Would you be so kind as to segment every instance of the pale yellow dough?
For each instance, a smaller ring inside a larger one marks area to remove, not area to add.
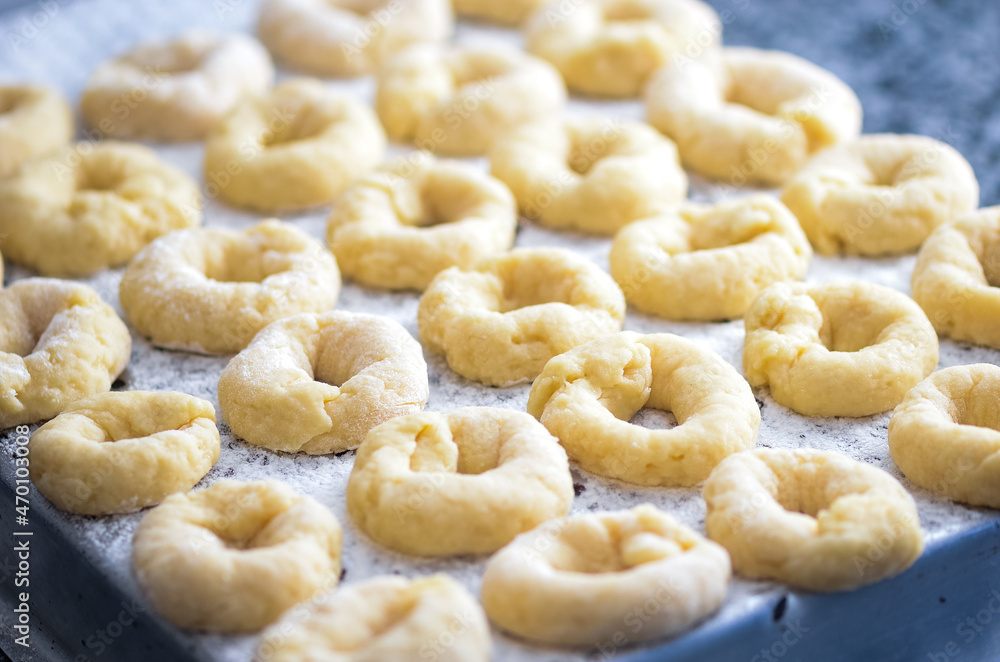
[[[785,184],[781,198],[796,216],[817,252],[824,255],[843,253],[859,255],[878,255],[913,251],[918,248],[935,228],[958,215],[974,211],[979,203],[979,186],[972,167],[953,147],[928,137],[913,135],[873,134],[821,151]]]
[[[564,106],[566,99],[565,87],[558,73],[548,63],[516,50],[495,48],[422,45],[408,48],[389,60],[378,74],[375,107],[390,139],[396,142],[413,143],[421,150],[455,156],[472,156],[484,154],[490,149],[495,139],[522,123],[556,115]]]
[[[932,372],[938,364],[938,337],[923,311],[907,296],[895,290],[870,283],[848,282],[824,285],[776,284],[764,290],[745,316],[746,335],[743,360],[745,376],[752,386],[769,386],[771,394],[778,403],[806,416],[835,416],[862,417],[890,410],[901,402],[907,391]]]
[[[723,27],[714,10],[706,4],[692,0],[552,0],[530,16],[524,28],[527,50],[553,63],[562,74],[571,90],[582,94],[620,98],[633,98],[639,95],[650,76],[664,65],[717,49]]]
[[[332,203],[354,179],[377,166],[385,154],[386,138],[375,114],[366,104],[334,91],[318,80],[299,78],[283,81],[267,97],[247,98],[209,135],[206,146],[204,167],[206,190],[237,206],[266,211],[304,208]]]
[[[261,8],[257,28],[260,39],[277,58],[290,67],[323,76],[351,77],[374,73],[392,55],[412,44],[445,41],[451,36],[455,24],[450,0],[266,0]]]
[[[548,0],[454,0],[453,2],[456,13],[460,16],[507,26],[515,27],[522,23],[531,13],[544,4]]]
[[[622,289],[627,301],[641,310],[667,319],[713,321],[741,317],[764,288],[774,283],[798,280],[805,276],[813,254],[809,243],[791,212],[771,196],[762,194],[710,206],[691,204],[624,227],[616,234],[609,256],[611,274]]]
[[[728,549],[735,572],[748,577],[774,579],[813,591],[838,591],[851,590],[899,574],[915,562],[925,546],[915,501],[896,479],[884,471],[833,452],[810,449],[761,449],[728,457],[712,473],[702,490],[707,506],[705,525],[708,536]]]
[[[747,48],[725,48],[696,59],[679,59],[659,71],[651,80],[645,94],[647,120],[676,142],[683,163],[700,174],[738,186],[744,184],[779,185],[796,173],[810,156],[822,148],[856,138],[861,130],[862,114],[860,102],[852,90],[833,74],[805,60],[788,53]]]
[[[547,643],[608,648],[678,634],[719,609],[725,599],[731,573],[730,560],[724,549],[651,505],[644,504],[626,511],[596,513],[550,521],[520,536],[490,559],[484,573],[481,598],[487,614],[495,624],[521,637]]]
[[[896,409],[889,424],[888,443],[893,459],[909,480],[921,486],[960,502],[1000,509],[1000,409],[996,406],[1000,400],[1000,367],[989,364],[975,364],[944,369],[935,373],[912,389]]]
[[[736,370],[715,353],[679,336],[664,333],[644,335],[622,332],[592,341],[550,360],[531,388],[527,411],[540,420],[584,470],[642,485],[689,486],[705,479],[711,470],[727,455],[755,447],[761,415],[750,387]],[[666,430],[650,430],[628,422],[643,407],[672,412],[678,427]]]
[[[55,151],[71,141],[74,131],[74,123],[72,111],[60,93],[52,89],[33,85],[0,85],[0,178],[13,172],[23,163],[41,155]]]
[[[86,285],[51,279],[32,278],[19,281],[0,291],[0,429],[52,418],[80,399],[109,390],[112,384],[128,363],[131,350],[131,338],[129,332],[112,307],[102,301],[97,293]]]
[[[247,346],[257,332],[273,321],[302,312],[323,312],[333,307],[339,295],[340,275],[334,258],[321,244],[302,232],[277,220],[265,220],[241,232],[213,227],[173,232],[153,242],[139,253],[124,273],[119,290],[121,304],[134,328],[160,346],[204,353],[235,353]]]
[[[319,596],[307,605],[292,609],[281,621],[265,631],[254,659],[260,662],[401,662],[424,659],[440,662],[489,662],[491,650],[489,626],[477,600],[455,580],[443,573],[410,580],[395,576],[382,576],[346,586],[332,593]]]
[[[625,316],[625,301],[619,288],[608,275],[587,259],[564,249],[515,249],[507,254],[485,260],[468,271],[453,267],[441,272],[421,296],[418,314],[420,339],[430,351],[444,354],[451,368],[464,377],[490,385],[507,385],[536,378],[549,359],[591,339],[620,330]]]
[[[1000,349],[1000,207],[991,207],[961,216],[939,227],[927,239],[920,251],[911,281],[913,297],[923,309],[940,335]]]
[[[265,94],[275,75],[268,52],[255,40],[242,34],[192,30],[167,39],[154,39],[140,45],[129,52],[99,65],[90,76],[80,102],[83,119],[101,139],[107,137],[145,139],[167,142],[202,140],[244,96]]]
[[[497,142],[490,156],[492,174],[511,188],[524,216],[548,226],[600,234],[612,234],[625,225],[682,203],[686,197],[688,180],[679,163],[676,146],[644,123],[591,117],[554,119],[528,124],[513,131]]]
[[[439,161],[428,155],[398,158],[353,184],[338,200],[328,220],[327,241],[344,275],[367,285],[392,289],[424,289],[438,273],[449,267],[471,268],[481,260],[509,249],[513,243],[517,222],[516,206],[510,193],[504,185],[471,165],[455,161]]]
[[[222,480],[205,489],[172,495],[142,518],[133,538],[132,565],[136,580],[157,612],[177,627],[224,632],[254,632],[274,622],[289,608],[335,586],[339,580],[342,531],[338,520],[328,509],[311,498],[300,496],[285,484],[272,480],[247,482]]]
[[[49,276],[83,276],[126,263],[151,241],[171,231],[200,225],[202,220],[201,197],[197,184],[185,173],[161,160],[153,150],[140,145],[109,141],[94,145],[83,142],[27,162],[9,177],[0,180],[0,245],[8,259]]]
[[[391,418],[420,411],[429,396],[427,368],[419,345],[402,326],[390,319],[373,315],[335,311],[319,314],[301,314],[273,322],[262,330],[247,347],[229,362],[218,383],[218,399],[226,422],[235,434],[255,445],[278,451],[326,454],[358,447],[370,429]]]
[[[527,414],[507,409],[469,406],[446,414],[426,412],[394,419],[372,430],[359,448],[347,488],[347,508],[355,524],[382,545],[404,553],[425,556],[491,553],[511,541],[516,536],[547,520],[567,514],[575,494],[566,455],[555,438]]]
[[[214,465],[220,455],[220,436],[216,426],[214,409],[210,402],[182,393],[130,391],[105,393],[78,400],[32,435],[29,444],[31,479],[40,492],[59,508],[73,513],[96,515],[132,512],[158,503],[170,494],[189,491]]]

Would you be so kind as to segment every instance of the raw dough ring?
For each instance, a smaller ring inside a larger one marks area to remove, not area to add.
[[[264,662],[345,662],[366,660],[403,661],[425,659],[440,662],[489,662],[491,650],[489,626],[480,604],[462,585],[447,575],[437,574],[411,580],[395,576],[382,576],[340,588],[335,592],[315,598],[309,609],[295,610],[265,632],[254,659]]]
[[[554,0],[534,13],[525,26],[526,47],[528,51],[553,63],[562,74],[571,90],[584,94],[620,98],[633,98],[639,95],[650,76],[660,68],[692,51],[699,53],[717,47],[721,33],[721,23],[713,8],[696,0],[575,0],[570,4]]]
[[[631,332],[623,332],[591,341],[549,361],[533,385],[528,400],[528,412],[540,420],[584,470],[638,484],[660,486],[690,486],[704,479],[725,456],[755,447],[761,415],[748,383],[718,355],[683,337],[665,333],[644,335]],[[643,407],[673,412],[679,425],[669,430],[650,430],[628,422]]]
[[[385,135],[374,112],[365,104],[336,92],[316,79],[289,79],[276,86],[269,97],[245,99],[210,135],[206,145],[204,170],[208,195],[214,192],[232,205],[265,211],[305,208],[332,203],[354,178],[371,170],[381,162],[386,148]]]
[[[297,495],[289,486],[274,480],[245,482],[224,479],[207,488],[169,497],[143,517],[133,537],[132,564],[137,581],[157,611],[177,627],[224,632],[254,632],[272,623],[289,608],[335,586],[339,580],[342,531],[336,516],[312,498]]]
[[[687,193],[688,180],[679,163],[676,146],[645,123],[594,118],[563,118],[533,123],[514,130],[495,145],[490,157],[492,174],[511,188],[524,216],[548,226],[600,234],[612,234],[627,224],[683,202]]]
[[[774,283],[802,279],[806,273],[813,254],[809,243],[791,212],[771,196],[762,194],[709,206],[692,204],[622,228],[615,237],[609,256],[611,273],[625,294],[627,301],[643,311],[666,319],[712,321],[741,317],[764,288]]]
[[[531,14],[549,0],[504,0],[500,2],[493,0],[454,0],[453,4],[456,12],[459,16],[498,24],[511,27],[515,27],[524,22]]]
[[[123,55],[100,64],[91,74],[80,102],[83,118],[101,137],[140,138],[169,142],[200,140],[227,115],[244,96],[264,94],[271,85],[274,77],[273,65],[267,52],[255,39],[239,34],[192,30],[168,39],[151,40]]]
[[[241,232],[212,227],[173,232],[153,242],[137,255],[122,277],[119,294],[121,304],[133,326],[156,345],[204,353],[235,353],[247,346],[257,332],[275,320],[303,312],[323,312],[335,306],[340,290],[340,277],[334,257],[315,240],[291,226],[276,220],[265,220]]]
[[[700,174],[738,186],[746,183],[770,185],[781,184],[800,169],[810,155],[827,146],[856,138],[861,130],[862,106],[853,91],[834,75],[808,61],[788,53],[747,48],[725,48],[694,60],[680,59],[660,70],[652,79],[646,91],[647,121],[676,142],[683,163]]]
[[[97,515],[132,512],[158,503],[170,494],[189,491],[214,465],[220,455],[220,436],[215,423],[215,410],[210,402],[183,393],[130,391],[105,393],[78,400],[33,434],[29,443],[31,479],[40,492],[60,509],[78,514]]]
[[[131,350],[131,338],[129,332],[112,307],[102,301],[96,292],[86,285],[51,279],[31,278],[16,282],[0,291],[0,429],[52,418],[81,398],[107,391],[128,363]]]
[[[895,290],[870,283],[852,282],[821,285],[778,283],[764,290],[745,315],[746,336],[743,357],[744,374],[752,386],[769,385],[772,397],[780,404],[806,416],[835,416],[862,417],[890,410],[901,402],[907,391],[932,372],[938,364],[938,337],[921,309],[910,298]]]
[[[496,137],[523,123],[557,114],[566,102],[565,86],[557,71],[545,62],[519,51],[504,49],[450,47],[422,45],[409,48],[390,59],[378,74],[375,107],[390,139],[396,142],[412,143],[426,151],[456,156],[473,156],[487,153]]]
[[[1000,367],[989,364],[976,364],[949,368],[936,372],[912,389],[896,409],[889,423],[888,443],[893,459],[909,480],[921,486],[960,502],[1000,509],[1000,411],[996,406],[1000,398]]]
[[[958,218],[940,227],[929,236],[920,251],[911,281],[913,297],[924,310],[940,335],[993,347],[1000,348],[1000,207],[990,207]]]
[[[455,161],[438,161],[429,156],[416,160],[405,157],[396,160],[354,183],[337,202],[328,220],[327,240],[343,274],[367,285],[392,289],[424,289],[438,273],[451,266],[470,268],[486,257],[507,251],[513,245],[518,215],[513,198],[504,185],[470,165]]]
[[[840,591],[854,589],[901,573],[921,555],[924,545],[916,504],[908,492],[887,472],[833,452],[810,449],[760,449],[727,457],[712,473],[702,489],[707,506],[705,525],[708,536],[728,549],[735,571],[747,577],[771,578],[814,591]]]
[[[271,323],[255,337],[251,344],[230,361],[219,379],[218,396],[222,413],[233,432],[252,444],[277,451],[327,454],[357,447],[371,428],[392,418],[420,411],[429,396],[427,369],[420,346],[400,324],[380,316],[336,311],[319,314],[300,314]]]
[[[347,508],[355,524],[382,545],[407,554],[430,556],[491,553],[511,541],[514,537],[547,520],[567,514],[575,494],[565,452],[548,432],[527,414],[507,409],[484,407],[467,407],[445,414],[426,412],[394,419],[372,430],[359,448],[347,488]]]
[[[525,638],[548,643],[592,646],[603,643],[622,645],[677,634],[719,609],[725,599],[731,574],[730,561],[724,549],[651,505],[644,504],[626,511],[596,513],[550,521],[520,536],[489,560],[482,582],[482,602],[491,620],[502,628]],[[638,622],[636,607],[641,608],[641,628],[631,627]]]
[[[293,68],[324,76],[351,77],[374,73],[388,57],[414,43],[444,41],[450,37],[454,28],[453,12],[449,0],[267,0],[261,8],[257,31],[261,40],[276,57]]]
[[[786,184],[782,192],[782,200],[796,216],[817,252],[826,255],[841,253],[868,255],[907,252],[917,249],[935,228],[958,215],[974,211],[978,207],[979,186],[972,167],[954,148],[931,138],[913,135],[873,134],[825,150],[814,157]]]
[[[444,354],[452,370],[467,378],[491,385],[507,385],[536,378],[550,358],[597,337],[620,331],[625,315],[625,302],[621,291],[610,277],[587,259],[566,249],[516,249],[507,254],[487,259],[466,272],[454,266],[438,274],[421,297],[418,312],[419,337],[430,351]]]
[[[74,122],[71,109],[60,93],[52,89],[30,85],[0,85],[0,178],[10,174],[23,163],[41,155],[52,152],[69,143],[74,134]]]
[[[154,151],[141,145],[109,141],[92,145],[84,141],[55,154],[34,159],[0,182],[0,243],[8,259],[47,275],[60,276],[83,276],[126,263],[147,244],[170,231],[200,225],[202,218],[199,186],[187,174],[161,160]]]

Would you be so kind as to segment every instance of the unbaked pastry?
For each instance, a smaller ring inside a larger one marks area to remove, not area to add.
[[[339,580],[342,531],[338,520],[328,509],[311,498],[297,495],[290,487],[277,481],[242,481],[220,480],[208,488],[171,496],[144,516],[133,537],[132,566],[137,582],[158,613],[177,627],[232,633],[254,632],[272,623],[289,608],[335,586]]]
[[[225,420],[235,434],[255,445],[278,451],[317,454],[339,452],[358,446],[372,428],[389,419],[420,411],[429,396],[427,368],[419,345],[402,326],[388,318],[364,314],[334,311],[320,314],[300,314],[276,321],[264,328],[225,368],[218,383],[218,398]]]
[[[203,228],[173,232],[153,242],[138,254],[123,275],[119,290],[120,302],[133,326],[159,346],[203,353],[235,353],[247,346],[257,332],[273,321],[302,312],[323,312],[333,307],[339,295],[340,277],[334,258],[320,243],[288,224],[275,220],[265,220],[243,231],[214,228]]]
[[[644,504],[627,511],[594,513],[550,521],[520,536],[490,559],[482,580],[482,602],[491,620],[502,628],[524,638],[547,643],[592,646],[603,643],[619,646],[677,634],[719,609],[725,599],[731,572],[729,558],[724,549],[651,505]]]
[[[641,335],[629,331],[596,339],[551,359],[531,388],[527,411],[541,421],[559,440],[571,458],[585,470],[637,484],[687,486],[700,482],[727,455],[755,447],[761,415],[748,383],[718,355],[685,338],[667,333]],[[679,424],[670,430],[650,430],[628,422],[643,407],[670,411]]]
[[[178,392],[127,391],[102,393],[76,401],[54,419],[32,433],[29,445],[31,479],[39,491],[60,509],[78,514],[97,515],[132,512],[158,503],[170,494],[189,491],[214,465],[220,455],[220,436],[216,426],[214,408],[208,401]]]
[[[394,419],[372,430],[358,450],[347,488],[347,507],[355,524],[378,542],[397,551],[416,555],[433,556],[491,553],[511,541],[515,536],[549,519],[566,515],[575,496],[566,454],[556,439],[527,414],[507,409],[484,407],[467,407],[444,414],[427,412]]]
[[[452,267],[438,274],[421,296],[418,317],[419,336],[430,351],[444,354],[450,367],[462,376],[491,385],[507,385],[536,378],[549,359],[591,339],[620,330],[625,316],[625,303],[622,293],[611,277],[587,259],[566,249],[516,249],[507,254],[487,259],[467,271]]]
[[[769,385],[771,394],[778,403],[806,416],[837,416],[860,417],[887,411],[899,404],[906,392],[934,370],[938,361],[938,337],[921,308],[907,296],[895,290],[870,283],[849,282],[820,285],[779,283],[764,290],[746,314],[743,365],[747,380],[754,386]]]
[[[771,196],[761,194],[708,206],[690,204],[626,226],[616,234],[609,256],[611,274],[622,289],[627,301],[641,310],[667,319],[713,321],[741,317],[764,288],[774,283],[798,280],[805,276],[813,254],[809,243],[791,212]]]
[[[438,273],[449,267],[471,268],[483,259],[507,251],[513,243],[517,222],[516,206],[510,193],[504,185],[471,165],[455,161],[440,161],[429,155],[412,155],[394,160],[374,173],[358,180],[339,198],[328,220],[327,241],[344,275],[366,285],[395,289],[424,289]]]
[[[29,161],[13,174],[0,180],[0,244],[8,259],[49,276],[84,276],[126,263],[151,241],[171,231],[201,225],[201,195],[195,181],[182,171],[162,161],[154,151],[144,146],[107,140],[95,145],[83,142]]]
[[[771,578],[814,591],[847,591],[896,575],[914,563],[925,547],[916,504],[908,492],[887,472],[833,452],[810,449],[760,449],[730,456],[714,470],[702,489],[707,506],[705,525],[708,536],[728,549],[735,572],[748,577]]]
[[[275,73],[268,53],[256,40],[241,34],[191,30],[168,39],[155,39],[141,44],[127,53],[98,65],[90,75],[80,102],[83,119],[102,137],[146,139],[168,142],[200,140],[225,117],[244,95],[262,95],[272,84]]]
[[[377,166],[384,156],[386,145],[385,135],[374,112],[364,103],[334,91],[318,80],[298,78],[286,80],[274,88],[269,97],[246,99],[208,135],[204,166],[206,190],[237,206],[266,211],[306,208],[332,203],[354,179]]]
[[[917,249],[935,228],[958,215],[974,211],[979,202],[979,186],[972,167],[955,149],[945,143],[924,136],[884,134],[872,134],[822,151],[802,167],[782,189],[782,200],[797,217],[817,252],[826,256],[840,253],[867,255],[907,252]]]
[[[113,382],[128,364],[131,350],[131,338],[129,332],[112,307],[102,301],[97,293],[86,285],[52,279],[32,278],[19,281],[0,291],[0,429],[53,418],[77,400],[109,390]]]

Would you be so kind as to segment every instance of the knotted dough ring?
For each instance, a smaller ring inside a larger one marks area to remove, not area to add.
[[[260,39],[277,58],[293,68],[324,76],[351,77],[373,73],[391,55],[414,43],[444,41],[451,36],[455,23],[449,0],[267,0],[261,8],[257,29]]]
[[[832,147],[816,155],[786,184],[782,192],[782,200],[796,216],[817,252],[826,255],[841,253],[868,255],[907,252],[917,249],[935,228],[958,215],[974,211],[978,207],[979,186],[972,168],[962,155],[949,145],[924,136],[882,134],[864,136],[854,141]]]
[[[609,256],[611,274],[622,289],[628,302],[641,310],[667,319],[711,321],[741,317],[764,288],[774,283],[802,279],[806,274],[812,255],[809,243],[794,217],[785,206],[769,195],[756,195],[745,199],[722,202],[713,206],[691,204],[624,227],[616,234]]]
[[[550,521],[520,536],[490,559],[483,578],[481,597],[487,614],[494,623],[519,636],[548,643],[576,645],[612,644],[616,646],[677,634],[719,609],[725,599],[731,573],[730,560],[724,549],[651,505],[645,503],[630,510],[589,514]],[[641,628],[631,627],[639,622],[637,607],[641,609]]]
[[[212,227],[173,232],[153,242],[138,254],[123,275],[119,293],[121,304],[135,328],[157,345],[205,353],[235,353],[247,346],[257,332],[273,321],[302,312],[323,312],[333,307],[339,295],[340,277],[335,260],[319,243],[299,230],[276,220],[265,220],[241,232]]]
[[[813,285],[780,283],[766,288],[745,315],[744,373],[752,386],[769,386],[771,394],[778,403],[806,416],[835,416],[862,417],[890,410],[901,402],[907,391],[932,372],[938,363],[938,337],[921,309],[910,298],[895,290],[870,283],[854,282],[837,284]]]
[[[989,364],[975,364],[949,368],[936,372],[912,389],[896,409],[889,424],[888,443],[893,459],[908,479],[921,486],[960,502],[1000,509],[1000,410],[996,407],[1000,399],[1000,367]]]
[[[486,21],[510,27],[515,27],[519,25],[548,0],[505,0],[501,2],[494,0],[452,0],[456,13],[460,16],[478,20]]]
[[[0,85],[0,178],[8,175],[24,162],[41,155],[52,152],[69,143],[74,133],[74,122],[71,110],[59,92],[48,88],[30,85]]]
[[[372,430],[359,448],[347,488],[347,508],[355,524],[382,545],[404,553],[427,556],[491,553],[511,541],[515,536],[547,520],[567,514],[575,494],[565,452],[548,432],[527,414],[507,409],[469,406],[446,414],[426,412],[393,419]]]
[[[419,45],[409,48],[390,59],[378,75],[375,107],[390,139],[396,142],[414,143],[422,150],[457,156],[473,156],[487,153],[496,137],[523,123],[554,115],[562,109],[566,99],[565,87],[557,71],[547,63],[516,50]]]
[[[712,473],[702,489],[707,506],[705,525],[708,536],[728,549],[735,571],[745,576],[774,579],[814,591],[847,591],[896,575],[912,565],[924,549],[923,536],[915,501],[896,479],[881,469],[847,458],[835,452],[810,449],[761,449],[728,457]]]
[[[341,527],[333,513],[311,498],[300,496],[285,484],[272,480],[247,482],[222,480],[205,489],[172,495],[142,518],[133,538],[132,565],[138,583],[160,614],[178,627],[225,632],[253,632],[270,624],[289,608],[337,585],[340,574]]]
[[[0,291],[0,429],[52,418],[77,400],[109,390],[112,384],[128,363],[131,350],[131,338],[128,330],[110,305],[103,302],[94,290],[85,285],[50,279],[33,278],[19,281]]]
[[[262,662],[282,662],[374,660],[397,661],[431,659],[437,662],[489,662],[491,650],[489,626],[480,604],[461,584],[443,573],[410,580],[395,576],[384,576],[345,586],[329,594],[318,596],[306,608],[293,610],[279,622],[264,632],[255,660]]]
[[[920,251],[911,281],[913,297],[921,306],[940,335],[990,346],[1000,349],[1000,207],[991,207],[967,214],[941,226],[929,236]]]
[[[104,137],[141,138],[169,142],[200,140],[246,95],[263,95],[272,83],[274,72],[269,55],[255,39],[239,34],[192,30],[168,39],[152,40],[119,57],[100,64],[91,74],[80,102],[84,120]]]
[[[92,515],[132,512],[158,503],[170,494],[189,491],[214,465],[220,455],[220,439],[212,403],[183,393],[130,391],[103,393],[77,401],[32,435],[29,445],[31,479],[40,492],[58,507],[69,512]]]
[[[623,332],[591,341],[550,360],[531,388],[527,411],[540,420],[584,470],[638,484],[662,486],[690,486],[704,479],[721,460],[732,453],[754,448],[761,419],[759,409],[747,382],[717,354],[681,337],[667,333],[642,335],[631,332]],[[669,430],[653,430],[631,424],[630,420],[643,406],[672,412],[679,425]]]
[[[810,155],[827,146],[856,138],[861,128],[862,112],[860,102],[852,90],[834,75],[807,61],[788,53],[747,48],[724,48],[693,60],[680,58],[662,69],[652,78],[646,91],[647,121],[676,142],[683,163],[700,174],[736,185],[747,183],[770,185],[781,184],[800,169]]]
[[[468,271],[453,267],[439,273],[421,297],[418,312],[419,336],[430,351],[444,354],[452,370],[467,378],[491,385],[507,385],[536,378],[549,359],[591,339],[620,330],[625,316],[625,303],[621,291],[610,277],[587,259],[564,249],[516,249],[507,254],[487,259]]]
[[[9,177],[0,180],[0,245],[9,259],[47,275],[60,276],[83,276],[126,263],[149,242],[170,231],[199,225],[202,219],[201,196],[196,183],[188,175],[162,161],[153,150],[140,145],[108,141],[92,145],[85,142],[30,161]]]
[[[687,192],[687,178],[680,166],[675,146],[649,126],[639,122],[625,122],[595,118],[566,118],[541,121],[516,129],[497,142],[490,156],[492,174],[511,188],[524,215],[548,226],[610,235],[627,224],[683,202]]]
[[[472,166],[455,161],[439,161],[430,156],[417,160],[406,157],[396,160],[354,183],[338,200],[328,220],[327,241],[344,275],[367,285],[395,289],[424,289],[438,273],[449,267],[471,268],[481,260],[509,249],[513,243],[517,220],[515,202],[505,186]]]
[[[225,420],[234,433],[251,443],[271,450],[320,454],[338,452],[359,446],[370,429],[391,418],[420,411],[429,396],[427,368],[419,345],[401,325],[385,317],[336,311],[319,314],[301,314],[273,322],[262,330],[246,348],[230,361],[219,379],[218,398]]]
[[[288,79],[276,87],[268,98],[247,98],[210,134],[206,146],[204,170],[209,194],[213,190],[226,201],[238,206],[267,211],[304,208],[332,203],[354,178],[374,168],[382,160],[386,147],[385,135],[375,114],[366,104],[334,91],[317,79]]]
[[[661,67],[693,51],[697,53],[716,48],[721,34],[721,24],[714,10],[698,0],[576,0],[570,5],[554,0],[535,12],[525,26],[526,47],[528,51],[553,63],[563,75],[570,89],[583,94],[631,99],[639,95],[650,76]]]

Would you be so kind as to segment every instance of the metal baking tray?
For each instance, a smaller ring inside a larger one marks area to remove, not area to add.
[[[850,593],[823,595],[792,590],[780,584],[735,578],[722,611],[678,639],[619,650],[613,641],[585,651],[534,646],[494,631],[497,661],[642,660],[968,660],[1000,658],[1000,520],[994,511],[955,504],[905,482],[915,495],[928,537],[927,551],[913,567],[896,578]],[[974,164],[981,183],[983,205],[1000,203],[1000,136],[997,107],[1000,6],[903,2],[800,3],[795,0],[713,0],[724,24],[725,42],[794,51],[833,71],[854,87],[866,107],[865,131],[920,132],[952,143]],[[95,518],[68,515],[52,508],[32,486],[18,483],[13,460],[18,444],[15,429],[0,434],[0,648],[13,660],[233,661],[251,659],[256,641],[254,636],[225,636],[178,630],[155,615],[137,589],[129,568],[131,535],[142,514]],[[46,81],[76,100],[92,66],[143,38],[166,35],[194,26],[227,31],[253,31],[257,0],[229,0],[126,3],[114,0],[0,0],[0,23],[0,80]],[[344,564],[347,584],[376,574],[449,572],[476,592],[485,558],[415,559],[377,548],[350,523],[342,494],[354,455],[302,457],[270,453],[236,440],[222,423],[223,456],[201,485],[223,478],[280,478],[331,507],[345,526]],[[885,447],[887,414],[861,419],[808,419],[792,414],[761,392],[761,446],[831,448],[899,475]],[[179,389],[215,401],[216,380],[227,359],[155,349],[135,334],[132,362],[115,389]],[[705,507],[697,489],[646,489],[574,471],[578,494],[573,512],[618,508],[649,500],[701,531]],[[527,386],[492,390],[451,374],[441,357],[427,355],[432,386],[428,409],[444,411],[468,404],[525,409]],[[913,256],[880,260],[815,259],[808,278],[814,282],[857,277],[907,291]],[[630,312],[625,327],[639,332],[670,331],[701,341],[739,368],[742,345],[742,322],[679,325]],[[390,315],[415,334],[417,295],[380,292],[347,283],[337,308]],[[524,222],[517,245],[561,245],[577,250],[605,268],[609,240],[549,231]],[[572,100],[569,111],[641,120],[641,103]],[[941,365],[1000,361],[1000,352],[944,340]],[[462,23],[457,38],[459,42],[519,44],[517,32]],[[201,145],[156,146],[160,154],[200,180]],[[207,224],[244,227],[255,218],[208,200]],[[117,308],[118,269],[86,280]],[[711,200],[742,194],[692,178],[692,199]],[[317,237],[323,237],[323,210],[285,219]],[[330,82],[346,93],[370,99],[373,86],[369,79]],[[28,648],[18,644],[22,594],[27,593]],[[16,496],[28,500],[27,524],[19,523]],[[8,264],[6,282],[30,275]],[[663,424],[654,413],[637,419],[643,425]],[[29,549],[26,568],[20,559],[26,539]]]

